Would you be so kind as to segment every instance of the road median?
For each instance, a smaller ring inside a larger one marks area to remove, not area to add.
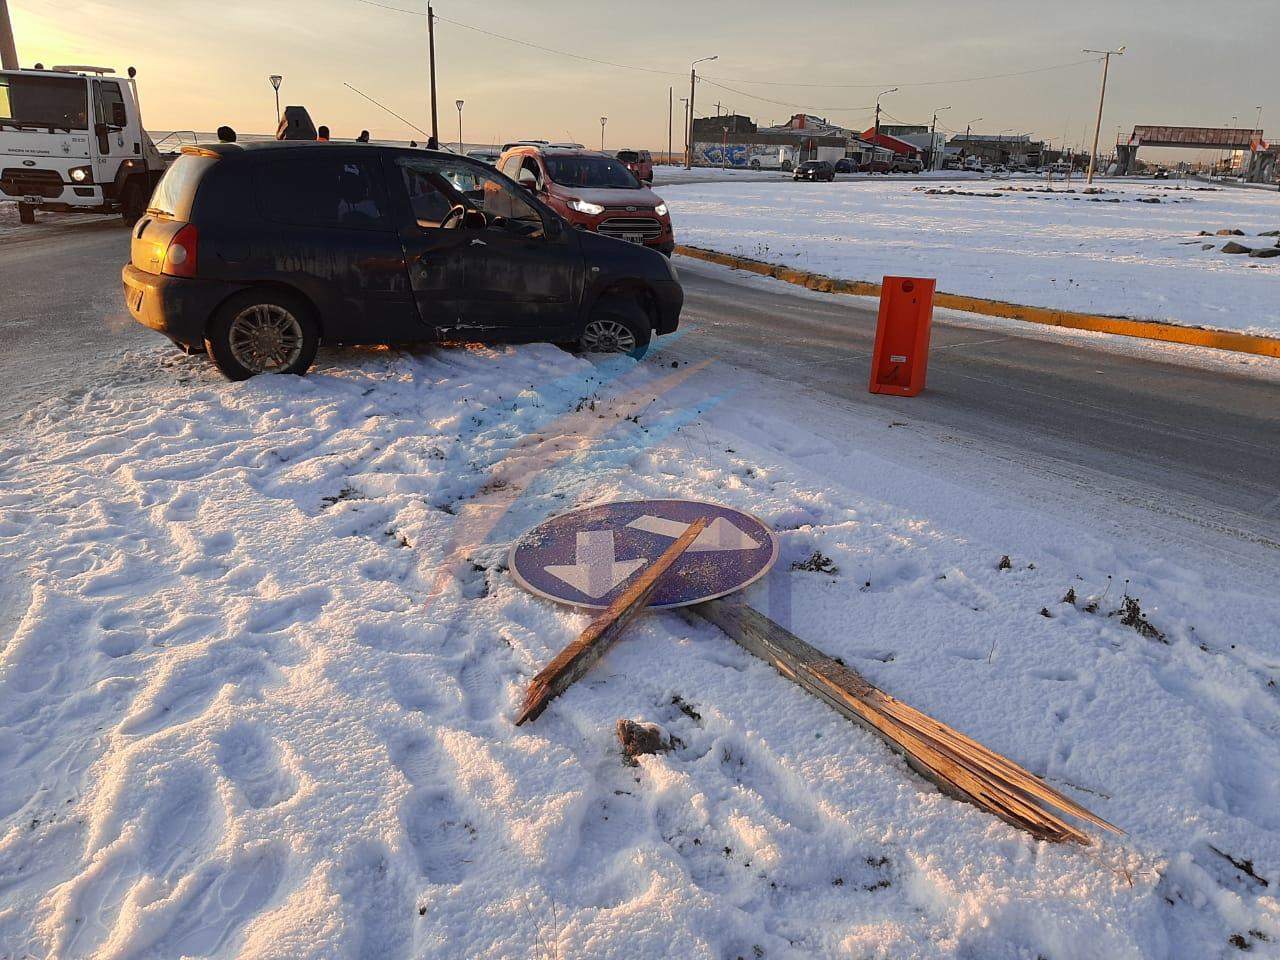
[[[935,306],[983,315],[1018,320],[1030,323],[1074,329],[1280,358],[1280,338],[1128,318],[1032,306],[938,291],[934,299]],[[875,282],[843,279],[699,247],[678,245],[675,252],[682,255],[774,278],[820,292],[879,297],[881,286]]]

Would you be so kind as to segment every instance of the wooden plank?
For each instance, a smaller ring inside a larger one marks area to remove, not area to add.
[[[689,611],[711,622],[749,652],[773,665],[778,671],[846,717],[879,735],[891,748],[902,754],[913,769],[951,796],[973,804],[1042,839],[1056,841],[1070,840],[1089,845],[1090,837],[1042,805],[1056,807],[1112,832],[1122,832],[1007,758],[884,693],[852,669],[830,657],[738,600],[724,598],[689,607]]]
[[[663,575],[707,527],[708,519],[704,517],[696,520],[671,544],[657,560],[635,577],[627,588],[582,633],[577,639],[565,647],[530,683],[522,709],[515,722],[518,726],[539,716],[550,701],[586,673],[618,637],[633,617],[644,608]]]

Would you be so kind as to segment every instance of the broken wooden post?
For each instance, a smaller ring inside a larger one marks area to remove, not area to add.
[[[778,624],[741,602],[718,598],[687,608],[713,624],[746,650],[773,665],[781,673],[849,719],[870,729],[906,758],[908,764],[948,794],[971,803],[1046,841],[1072,840],[1086,845],[1091,842],[1086,834],[1039,805],[1046,803],[1112,832],[1123,833],[1021,767],[944,724],[887,695],[849,667],[819,651]]]
[[[708,519],[704,517],[693,521],[651,565],[636,576],[629,586],[586,628],[578,638],[563,649],[530,683],[523,707],[515,722],[517,726],[540,715],[550,700],[559,695],[588,670],[612,644],[635,615],[644,608],[663,575],[708,526]]]

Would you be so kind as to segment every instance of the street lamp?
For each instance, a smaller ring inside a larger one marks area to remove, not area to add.
[[[930,169],[941,169],[938,162],[944,151],[938,151],[936,148],[936,129],[938,113],[952,109],[950,105],[934,108],[930,130]]]
[[[1107,77],[1109,69],[1109,60],[1112,55],[1120,56],[1124,54],[1126,47],[1122,45],[1116,51],[1085,49],[1081,52],[1103,55],[1104,66],[1098,110],[1092,149],[1089,160],[1086,182],[1091,185],[1094,176],[1102,116],[1105,97]]]
[[[697,63],[713,61],[719,58],[717,54],[695,60],[691,64],[690,94],[688,106],[688,131],[686,151],[686,169],[691,169],[693,150],[693,130],[696,75],[696,67]]]
[[[277,120],[278,125],[281,117],[279,97],[279,92],[283,77],[280,75],[270,75],[269,80],[274,89],[275,93]]]
[[[880,119],[880,98],[890,93],[897,92],[899,88],[895,87],[888,90],[884,91],[877,95],[875,103],[875,110],[874,131],[877,139],[879,135]]]
[[[464,104],[464,100],[458,98],[455,102],[458,113],[459,147],[458,151],[460,155],[464,153],[462,126],[462,115]]]
[[[600,116],[601,134],[601,151],[603,152],[605,148],[605,129],[608,117],[604,116]]]

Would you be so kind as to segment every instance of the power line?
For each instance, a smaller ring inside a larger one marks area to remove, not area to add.
[[[1025,76],[1099,62],[1101,58],[1090,58],[1022,71],[945,80],[920,81],[841,83],[798,83],[787,80],[761,80],[746,78],[725,78],[700,76],[699,80],[773,86],[838,89],[872,88],[884,85],[908,87],[933,86],[976,82]],[[671,77],[685,77],[684,71],[671,71],[605,60],[546,46],[495,32],[436,14],[435,19],[467,30],[539,51],[599,65]],[[412,16],[426,17],[426,13],[372,0],[355,0],[359,3]],[[799,105],[758,97],[754,99],[786,106]],[[868,108],[807,108],[818,110],[847,110]],[[727,87],[722,88],[743,96],[753,96]]]
[[[873,108],[869,105],[853,107],[817,107],[768,98],[738,90],[699,75],[698,80],[709,84],[722,90],[751,99],[816,113],[827,112],[863,112]]]

